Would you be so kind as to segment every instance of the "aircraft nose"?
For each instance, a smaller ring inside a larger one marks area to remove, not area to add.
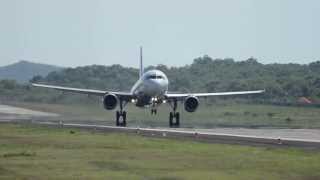
[[[156,79],[151,81],[151,86],[155,87],[154,88],[154,89],[158,89],[161,88],[161,84],[159,80]]]
[[[161,93],[161,92],[164,87],[163,88],[163,83],[159,80],[151,80],[149,84],[149,87],[148,88],[150,92],[152,95],[156,95],[160,93]]]

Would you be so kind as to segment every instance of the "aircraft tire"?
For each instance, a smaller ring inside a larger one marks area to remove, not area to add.
[[[180,126],[180,114],[178,111],[175,115],[176,121],[175,125],[178,127]]]
[[[116,111],[116,126],[120,126],[120,121],[119,123],[120,116],[120,112],[118,111]]]
[[[122,124],[125,128],[126,125],[126,115],[127,115],[126,111],[123,111],[122,116],[123,121]]]
[[[170,112],[169,117],[169,124],[171,128],[173,125],[173,117],[174,119],[173,114],[174,113]]]

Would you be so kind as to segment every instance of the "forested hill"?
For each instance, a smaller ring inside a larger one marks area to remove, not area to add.
[[[307,65],[293,64],[262,64],[252,58],[245,61],[235,61],[232,59],[213,59],[207,56],[196,58],[191,65],[180,67],[168,67],[164,65],[159,65],[155,67],[149,67],[146,69],[156,68],[163,71],[168,77],[170,82],[169,87],[169,91],[190,92],[208,92],[231,91],[238,91],[249,90],[266,89],[266,93],[258,98],[267,100],[271,102],[284,102],[295,101],[300,97],[306,97],[316,100],[320,100],[320,61],[314,62]],[[83,67],[72,68],[68,68],[58,72],[51,72],[48,76],[44,77],[37,76],[33,78],[32,82],[43,82],[51,84],[65,85],[74,87],[98,89],[119,90],[129,90],[130,88],[138,78],[138,69],[123,67],[119,65],[107,66],[92,65]]]
[[[14,80],[20,83],[25,83],[29,81],[33,76],[38,75],[45,76],[49,73],[53,71],[57,71],[63,69],[60,67],[45,64],[35,63],[23,60],[16,63],[1,67],[0,68],[0,79],[9,79]]]

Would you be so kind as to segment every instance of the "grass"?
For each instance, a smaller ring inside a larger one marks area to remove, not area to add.
[[[235,104],[221,104],[208,106],[203,103],[195,113],[189,113],[183,110],[183,104],[179,104],[179,111],[181,114],[181,126],[184,127],[210,128],[215,127],[238,127],[259,128],[263,127],[282,128],[320,128],[320,110],[316,107],[293,107],[283,106],[261,105]],[[59,120],[68,121],[84,121],[93,123],[114,125],[115,113],[114,111],[108,111],[104,110],[101,104],[81,105],[42,104],[32,103],[20,103],[15,105],[33,109],[57,113],[64,115]],[[162,105],[158,110],[158,116],[152,116],[149,109],[144,109],[138,108],[132,105],[128,105],[126,108],[128,112],[128,123],[130,126],[151,127],[161,126],[166,128],[168,125],[168,116],[170,109],[168,105]]]
[[[259,180],[282,179],[302,179],[311,180],[320,178],[320,152],[316,151],[287,148],[254,147],[237,145],[214,144],[143,137],[135,135],[112,133],[101,134],[73,129],[58,129],[33,126],[1,124],[0,129],[0,179],[120,179],[223,179],[255,179]]]

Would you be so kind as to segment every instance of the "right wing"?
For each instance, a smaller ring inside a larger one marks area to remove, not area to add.
[[[108,93],[114,94],[125,99],[129,99],[133,98],[132,94],[128,92],[120,92],[106,91],[98,90],[88,89],[84,89],[68,87],[56,86],[52,85],[40,84],[32,83],[32,86],[37,87],[47,88],[52,89],[58,90],[66,92],[70,92],[84,94],[90,95],[103,96]]]
[[[253,91],[241,91],[229,92],[225,92],[207,93],[173,93],[167,94],[165,95],[167,99],[181,99],[185,98],[189,96],[202,97],[219,96],[239,95],[252,94],[258,94],[263,93],[266,91],[264,90],[257,90]]]

